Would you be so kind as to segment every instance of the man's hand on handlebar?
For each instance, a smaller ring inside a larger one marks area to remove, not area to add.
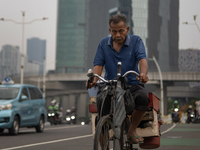
[[[92,83],[89,83],[87,79],[86,84],[86,88],[89,89],[90,89],[96,85],[96,82],[93,81]]]
[[[96,86],[98,79],[97,77],[93,77],[95,78],[91,81],[89,78],[86,82],[86,87],[87,89],[91,89],[92,87]]]
[[[136,79],[142,83],[147,83],[149,79],[147,75],[143,73],[141,73],[140,76],[136,76]]]

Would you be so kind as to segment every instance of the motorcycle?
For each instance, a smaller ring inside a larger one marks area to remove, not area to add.
[[[172,121],[176,123],[180,121],[179,113],[179,109],[178,108],[174,108],[172,114]]]
[[[75,113],[71,113],[71,122],[72,124],[76,124],[76,114]]]
[[[189,123],[192,122],[193,123],[194,122],[194,118],[195,118],[194,112],[190,112],[187,117],[187,121],[185,122]]]
[[[66,112],[66,122],[67,124],[71,124],[71,110],[67,109]]]
[[[61,124],[62,123],[62,119],[57,117],[54,110],[48,110],[48,120],[52,126],[54,123],[54,125]]]
[[[69,124],[71,123],[71,119],[69,114],[67,117],[66,115],[66,123]]]

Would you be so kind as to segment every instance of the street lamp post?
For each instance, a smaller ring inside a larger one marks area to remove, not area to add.
[[[32,60],[28,62],[37,64],[42,65],[43,65],[43,95],[45,99],[46,93],[46,67],[48,64],[52,64],[50,63],[46,64],[46,60],[45,62],[46,58],[44,56],[43,61],[43,63],[42,63],[38,61],[34,61]],[[60,61],[55,61],[57,62],[53,62],[56,63]],[[39,78],[38,81],[39,83]]]
[[[163,119],[164,113],[164,108],[163,95],[164,95],[163,92],[163,80],[161,70],[159,65],[154,55],[153,54],[152,58],[148,58],[148,60],[151,60],[155,62],[153,63],[155,63],[159,73],[160,81],[160,85],[161,99],[161,115]]]
[[[17,24],[22,24],[22,44],[21,59],[21,76],[20,83],[23,84],[24,72],[24,25],[26,24],[30,24],[36,21],[46,20],[49,18],[45,18],[45,17],[41,19],[35,19],[29,22],[25,22],[25,11],[22,11],[22,22],[18,22],[12,19],[8,19],[0,18],[1,21],[10,21]]]
[[[45,58],[44,56],[43,63],[43,95],[45,99],[46,96],[46,67]]]
[[[38,64],[40,65],[43,65],[43,95],[45,99],[46,93],[46,67],[45,58],[44,56],[43,62],[44,63],[42,63],[38,61],[34,61],[32,60],[28,62]],[[38,81],[39,83],[39,78]],[[39,84],[38,83],[38,85],[39,85]]]

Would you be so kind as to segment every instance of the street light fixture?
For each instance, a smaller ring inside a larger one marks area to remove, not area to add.
[[[22,22],[18,22],[12,19],[8,19],[0,18],[1,21],[10,21],[17,24],[22,24],[22,44],[21,59],[21,78],[20,83],[23,84],[24,72],[24,25],[26,24],[30,24],[36,21],[48,20],[47,19],[49,18],[44,17],[41,19],[35,19],[29,22],[25,22],[25,11],[22,11]]]
[[[161,99],[161,115],[163,119],[164,113],[164,108],[163,95],[164,95],[163,92],[163,80],[161,70],[159,65],[154,55],[153,54],[152,58],[147,58],[147,60],[154,61],[154,63],[155,63],[159,73],[160,81],[160,85]]]
[[[192,25],[196,25],[200,33],[200,29],[196,21],[197,15],[195,15],[193,16],[194,20],[195,23],[182,22],[184,23],[182,24]]]

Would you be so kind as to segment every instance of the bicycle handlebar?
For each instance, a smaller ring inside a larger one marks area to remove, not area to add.
[[[90,70],[89,68],[87,76],[90,78],[89,80],[91,81],[91,78],[97,77],[101,80],[106,83],[113,82],[117,82],[117,80],[107,80],[103,78],[104,77],[97,75],[99,74],[94,74],[91,72],[91,68]],[[139,75],[136,71],[130,70],[131,71],[127,71],[122,77],[126,77],[128,74],[132,73],[136,75],[136,76],[140,76]],[[90,72],[89,73],[89,71],[90,71]]]

